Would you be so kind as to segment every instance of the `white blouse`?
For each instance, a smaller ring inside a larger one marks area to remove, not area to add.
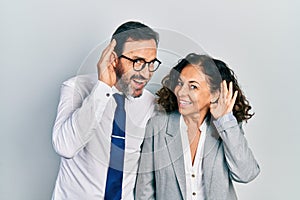
[[[206,118],[200,127],[198,128],[201,132],[200,140],[199,140],[194,162],[194,165],[192,165],[192,160],[190,150],[190,145],[188,140],[187,127],[182,116],[180,118],[180,128],[184,158],[185,169],[186,179],[186,188],[187,200],[204,200],[205,198],[205,194],[203,178],[203,170],[202,165],[204,145],[206,134],[207,127],[207,123]]]

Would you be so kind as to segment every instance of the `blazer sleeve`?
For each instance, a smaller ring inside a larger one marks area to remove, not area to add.
[[[250,148],[249,147],[242,128],[232,113],[229,113],[216,120],[212,120],[222,140],[226,162],[229,169],[230,177],[234,180],[238,182],[245,183],[252,181],[260,172],[260,168]]]
[[[101,120],[103,113],[111,95],[106,95],[112,92],[112,88],[100,81],[98,81],[87,97],[82,97],[80,91],[76,88],[76,84],[71,81],[66,81],[61,88],[61,93],[60,100],[57,111],[57,115],[53,130],[52,136],[52,140],[53,146],[56,152],[61,156],[67,158],[71,158],[77,154],[86,144],[96,131],[92,130],[95,129],[97,122]]]
[[[155,182],[154,161],[154,132],[153,123],[154,123],[152,119],[150,119],[147,124],[146,129],[145,137],[144,140],[142,144],[142,148],[139,166],[135,190],[135,199],[138,200],[146,200],[155,199],[155,186],[156,188]]]

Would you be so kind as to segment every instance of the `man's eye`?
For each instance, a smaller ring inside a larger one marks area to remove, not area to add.
[[[190,88],[193,89],[197,89],[197,86],[193,85],[191,85]]]
[[[136,59],[134,62],[134,63],[139,64],[143,64],[145,62],[141,59]]]

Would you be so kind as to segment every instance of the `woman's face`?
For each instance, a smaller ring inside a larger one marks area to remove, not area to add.
[[[179,77],[178,82],[175,88],[175,94],[177,98],[179,111],[183,116],[191,115],[196,114],[201,114],[205,115],[208,111],[210,106],[211,96],[210,90],[204,74],[199,67],[191,65],[187,65],[182,71]]]

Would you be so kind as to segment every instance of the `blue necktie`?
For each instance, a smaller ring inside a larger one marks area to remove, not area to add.
[[[104,200],[121,200],[122,190],[123,170],[124,160],[125,138],[125,133],[126,115],[124,105],[125,100],[124,95],[116,94],[113,95],[117,104],[114,117],[111,141],[110,161],[107,176]]]

